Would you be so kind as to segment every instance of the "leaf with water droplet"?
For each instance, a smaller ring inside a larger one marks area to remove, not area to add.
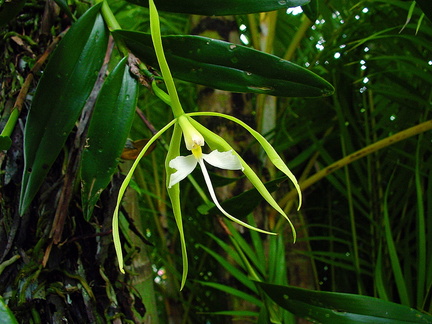
[[[108,185],[114,172],[116,171],[120,156],[122,152],[132,125],[138,94],[138,82],[131,76],[127,63],[127,58],[123,58],[106,79],[97,99],[90,122],[87,137],[87,144],[83,153],[81,169],[82,193],[83,212],[86,219],[89,220],[101,193]]]
[[[235,92],[244,92],[263,93],[276,96],[299,97],[317,97],[331,94],[334,90],[333,86],[319,76],[304,68],[275,56],[252,49],[248,47],[199,36],[164,36],[162,39],[166,57],[172,73],[174,77],[191,82],[208,86],[214,88]],[[144,62],[154,67],[158,66],[150,34],[131,31],[117,30],[113,32],[117,37],[122,38],[130,50]],[[195,51],[190,51],[191,47]]]
[[[21,191],[19,211],[21,215],[27,210],[45,178],[50,168],[61,151],[68,136],[75,124],[87,99],[91,92],[97,77],[94,71],[100,71],[107,47],[109,33],[99,12],[101,4],[91,8],[74,24],[61,41],[52,55],[40,80],[28,116],[24,132],[24,158],[25,162]],[[94,36],[97,32],[101,36],[96,40]]]
[[[289,7],[294,7],[303,5],[308,3],[311,0],[220,0],[214,1],[192,0],[156,0],[155,3],[158,9],[160,10],[172,12],[193,14],[215,16],[232,15],[254,13],[271,11],[281,9],[285,9]],[[128,1],[141,6],[148,7],[149,5],[149,0],[128,0]]]
[[[294,287],[269,284],[261,282],[255,282],[275,303],[297,316],[310,319],[325,324],[351,324],[364,323],[385,324],[422,323],[432,323],[432,316],[420,312],[406,306],[371,297],[353,294],[328,292],[308,290]]]

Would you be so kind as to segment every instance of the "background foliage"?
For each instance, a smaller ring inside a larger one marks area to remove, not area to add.
[[[227,199],[227,209],[248,222],[280,233],[276,238],[241,229],[221,218],[190,182],[181,183],[184,225],[189,255],[189,278],[185,288],[180,292],[181,258],[178,234],[166,193],[163,163],[169,136],[164,137],[141,162],[124,202],[120,222],[128,272],[124,276],[118,272],[111,237],[111,219],[120,182],[132,162],[123,159],[109,186],[101,195],[92,217],[84,218],[79,181],[72,181],[71,203],[59,206],[60,193],[70,172],[71,159],[77,152],[76,141],[79,125],[69,135],[27,213],[18,214],[23,167],[23,133],[27,112],[45,65],[40,59],[59,35],[89,8],[88,3],[76,1],[65,2],[40,1],[19,1],[23,6],[20,11],[6,15],[6,22],[1,21],[1,90],[2,126],[6,123],[21,89],[27,89],[20,118],[11,135],[12,147],[0,153],[1,168],[0,288],[2,316],[13,322],[6,304],[20,323],[60,323],[65,319],[73,323],[137,322],[160,323],[234,323],[302,322],[294,315],[330,323],[366,320],[374,324],[383,318],[385,323],[402,321],[399,312],[412,314],[419,322],[429,323],[432,304],[432,239],[432,168],[430,111],[432,103],[432,31],[429,12],[423,1],[318,1],[303,7],[304,12],[283,9],[263,14],[211,17],[161,12],[162,35],[201,35],[245,45],[289,60],[309,69],[329,81],[337,90],[332,96],[316,98],[291,98],[252,94],[230,93],[176,80],[180,98],[186,111],[217,111],[235,115],[266,135],[300,181],[304,195],[303,208],[296,213],[296,197],[292,188],[263,157],[258,145],[233,125],[203,118],[201,122],[227,139],[256,170],[274,193],[279,203],[295,222],[299,238],[294,245],[288,224],[256,197],[247,183],[235,173],[213,174],[220,199]],[[142,85],[132,128],[128,136],[132,141],[145,140],[173,119],[166,105]],[[148,9],[123,1],[110,0],[109,4],[123,30],[149,32]],[[321,291],[349,293],[357,295],[322,295],[329,304],[314,305],[319,298],[291,288],[287,285]],[[367,305],[382,305],[375,310],[343,309],[357,297]],[[59,210],[67,215],[58,242],[52,241]],[[107,70],[112,72],[121,55],[115,46]],[[378,303],[361,296],[369,296],[400,304]],[[198,174],[192,173],[199,187],[205,187]],[[252,214],[243,206],[257,205]],[[269,290],[265,283],[279,286]],[[35,80],[25,81],[32,72]],[[1,2],[3,16],[6,2]]]

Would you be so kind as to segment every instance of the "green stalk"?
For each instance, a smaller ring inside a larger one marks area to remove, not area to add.
[[[184,112],[181,106],[177,91],[167,62],[163,48],[161,36],[159,15],[153,0],[149,0],[150,20],[150,25],[151,35],[155,50],[157,59],[161,70],[162,75],[166,85],[171,101],[171,107],[175,118],[176,118],[184,114]]]
[[[384,201],[384,216],[385,238],[385,242],[387,245],[390,261],[393,272],[395,283],[399,296],[402,305],[410,306],[410,302],[408,292],[397,252],[397,250],[392,234],[391,224],[390,223],[388,209],[388,199],[390,188],[390,184],[392,180],[394,174],[392,174],[389,183],[385,192]]]
[[[358,244],[356,226],[355,214],[353,205],[353,201],[349,171],[348,167],[346,165],[344,168],[347,193],[349,212],[353,248],[354,258],[354,266],[356,270],[357,288],[359,294],[363,294],[362,290],[361,279],[361,272],[359,259]],[[342,147],[343,155],[346,155],[346,150],[344,142],[344,138],[343,135],[341,139],[342,141]]]
[[[111,31],[122,28],[116,19],[112,11],[107,2],[108,1],[101,0],[97,0],[97,3],[103,2],[101,10],[104,20],[107,25],[109,30]],[[129,55],[129,51],[124,42],[122,39],[117,39],[116,37],[116,45],[119,50],[124,57],[126,57]]]
[[[421,183],[420,168],[420,149],[421,135],[417,144],[416,156],[415,181],[417,196],[417,259],[418,263],[417,270],[417,293],[416,304],[419,309],[423,308],[425,293],[426,279],[426,275],[427,271],[426,266],[427,253],[426,248],[426,227],[424,207],[423,192]]]
[[[3,130],[0,135],[0,150],[7,150],[11,147],[12,142],[10,137],[14,129],[19,116],[19,110],[15,108],[16,109],[13,109],[11,114]]]

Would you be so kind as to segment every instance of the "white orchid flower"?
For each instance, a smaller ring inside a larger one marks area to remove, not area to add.
[[[233,150],[229,150],[222,152],[215,150],[208,154],[202,153],[202,147],[205,143],[204,138],[190,122],[186,116],[182,116],[178,118],[178,123],[182,130],[186,148],[193,153],[187,156],[178,156],[168,162],[169,167],[177,171],[169,175],[168,189],[177,184],[188,176],[196,167],[199,164],[209,192],[213,202],[223,215],[235,222],[250,229],[269,234],[275,234],[254,227],[236,218],[223,209],[218,200],[215,193],[205,162],[217,168],[228,170],[239,170],[244,171],[244,168],[239,158]]]

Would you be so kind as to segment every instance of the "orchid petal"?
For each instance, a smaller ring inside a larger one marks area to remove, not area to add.
[[[185,178],[194,170],[197,164],[197,160],[193,155],[190,155],[186,156],[179,156],[169,162],[169,167],[177,170],[177,171],[171,174],[169,183],[168,188],[172,188],[171,187]]]
[[[271,235],[276,235],[276,233],[269,232],[252,226],[234,217],[224,210],[218,201],[211,181],[207,170],[203,160],[201,159],[197,161],[200,164],[203,175],[208,189],[213,202],[222,213],[224,215],[231,220],[249,229],[257,231],[263,233]]]
[[[298,194],[299,199],[298,210],[300,209],[302,202],[302,194],[300,186],[296,178],[283,161],[279,155],[269,142],[258,132],[253,129],[248,125],[239,119],[232,116],[220,113],[214,112],[201,112],[199,113],[191,113],[187,115],[192,116],[198,115],[203,116],[216,116],[224,118],[234,122],[238,124],[244,128],[257,140],[264,150],[269,158],[275,166],[287,176],[293,183]],[[191,118],[192,122],[199,129],[201,125]],[[205,139],[210,145],[208,138]],[[201,133],[204,134],[202,131],[201,129]]]
[[[234,154],[232,150],[225,152],[220,152],[217,150],[215,150],[208,154],[203,154],[203,159],[208,163],[215,167],[228,170],[242,170],[244,169],[240,161],[236,155]]]
[[[294,243],[296,239],[296,232],[293,224],[289,218],[269,192],[265,186],[259,178],[252,169],[243,160],[239,155],[238,158],[242,164],[244,168],[243,172],[249,180],[268,203],[288,221],[293,233]],[[223,138],[216,134],[211,131],[193,119],[191,119],[191,122],[194,126],[204,137],[206,142],[212,149],[231,150],[232,148]]]
[[[170,200],[175,221],[178,228],[179,236],[181,247],[183,270],[181,282],[180,290],[182,290],[186,282],[188,270],[188,261],[186,245],[183,226],[182,219],[181,207],[180,198],[180,186],[178,183],[167,189]],[[182,131],[178,123],[175,124],[172,136],[166,157],[165,163],[167,179],[168,179],[170,179],[173,172],[170,166],[171,161],[180,154],[180,145],[181,141]],[[167,181],[168,186],[168,180]]]

